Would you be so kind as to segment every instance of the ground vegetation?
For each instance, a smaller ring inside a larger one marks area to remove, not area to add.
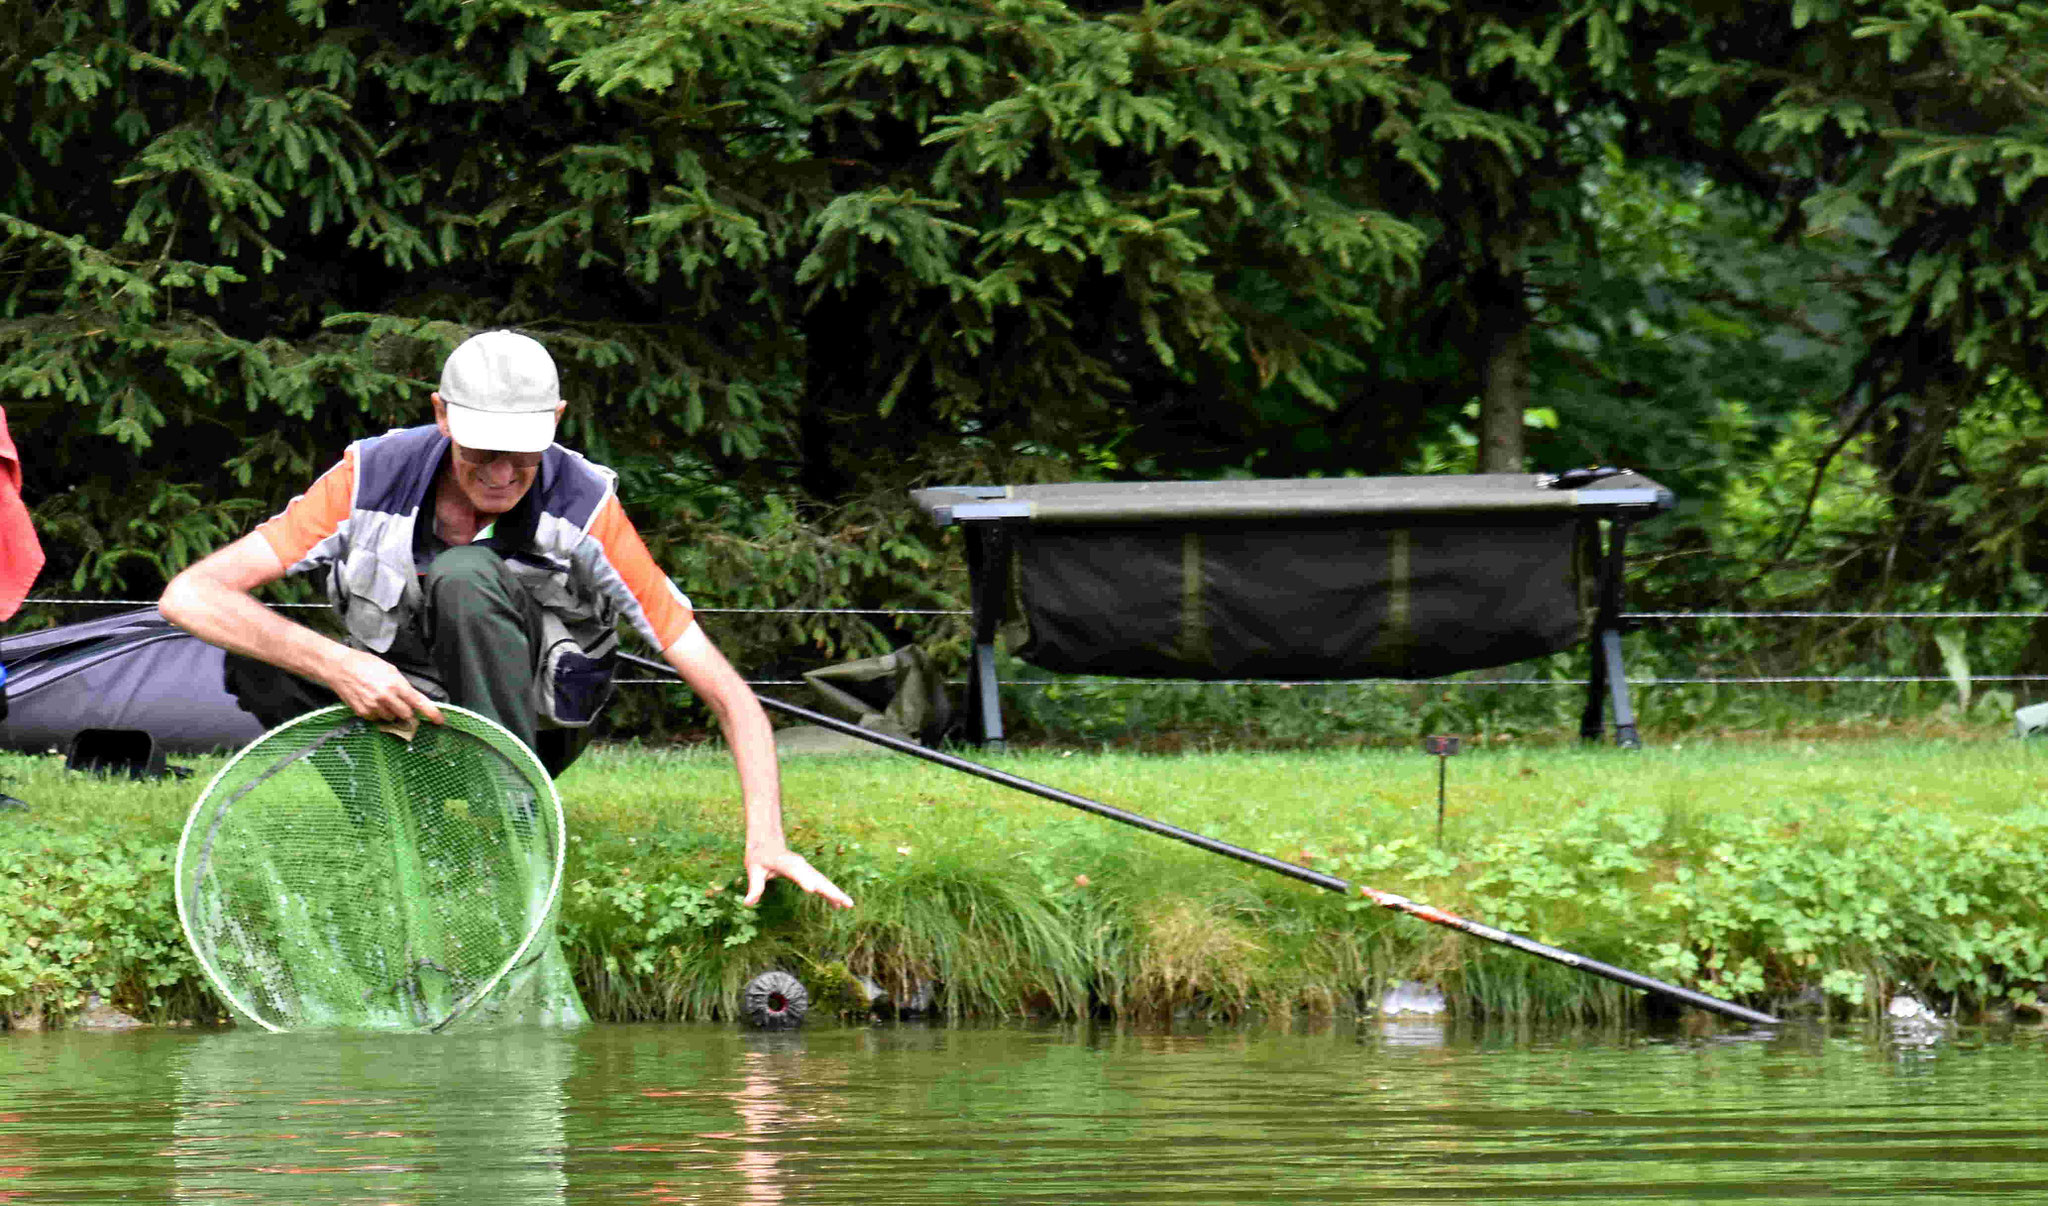
[[[1749,739],[1701,732],[1639,753],[1490,742],[1452,765],[1440,832],[1434,761],[1410,750],[1148,756],[1048,752],[1002,759],[1004,769],[1371,886],[1395,891],[1659,978],[1804,1017],[1872,1018],[1903,993],[1956,1019],[2038,1019],[2048,984],[2048,925],[2033,887],[2044,872],[2043,756],[2034,745],[1924,730]],[[1659,1008],[1620,988],[1331,893],[927,765],[892,757],[792,758],[787,773],[792,842],[857,896],[859,908],[836,912],[778,889],[755,911],[737,905],[738,838],[728,763],[720,753],[605,747],[562,779],[572,841],[560,917],[565,946],[593,1015],[612,1020],[732,1018],[740,986],[771,965],[796,973],[820,999],[819,1017],[869,1018],[874,988],[948,1018],[1095,1017],[1143,1023],[1368,1014],[1402,980],[1442,986],[1454,1011],[1470,1016],[1621,1021]],[[150,1020],[215,1019],[220,1010],[184,948],[164,881],[192,788],[66,773],[58,759],[6,758],[7,789],[30,801],[0,831],[0,1014],[64,1019],[94,995]]]

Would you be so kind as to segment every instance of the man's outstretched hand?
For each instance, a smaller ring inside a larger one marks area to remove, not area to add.
[[[820,896],[838,908],[853,907],[852,899],[825,876],[810,865],[804,857],[784,847],[760,852],[748,851],[745,862],[748,879],[748,889],[742,903],[747,906],[757,905],[770,878],[784,878],[806,891]]]

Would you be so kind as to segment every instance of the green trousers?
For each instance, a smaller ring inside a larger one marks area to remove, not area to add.
[[[435,558],[421,583],[426,604],[415,626],[413,647],[401,650],[396,643],[389,659],[401,669],[439,684],[451,702],[496,720],[535,752],[551,775],[558,775],[579,756],[588,740],[591,729],[540,729],[534,702],[534,683],[542,650],[541,609],[496,551],[476,544],[446,549]]]

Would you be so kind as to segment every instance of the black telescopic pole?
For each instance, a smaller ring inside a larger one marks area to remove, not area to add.
[[[1428,905],[1291,863],[1072,793],[789,703],[756,694],[763,707],[904,754],[1163,836],[1345,895],[1355,893],[1385,907],[1519,951],[1738,1020],[1761,1025],[1778,1025],[1780,1020],[1768,1014],[1475,922]],[[650,669],[672,673],[667,665],[621,652],[622,659]]]

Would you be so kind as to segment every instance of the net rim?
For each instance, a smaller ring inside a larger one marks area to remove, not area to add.
[[[503,736],[508,748],[496,751],[507,756],[514,749],[522,757],[514,761],[531,785],[541,788],[555,816],[552,867],[547,897],[521,942],[489,977],[457,1003],[447,1016],[422,1030],[438,1032],[488,995],[511,969],[519,964],[552,917],[557,902],[566,856],[566,825],[559,794],[552,779],[531,749],[501,724],[473,710],[443,702],[436,707]],[[175,853],[173,876],[174,899],[184,939],[210,985],[225,999],[237,1018],[247,1018],[272,1033],[284,1033],[288,1029],[268,1022],[231,989],[196,939],[186,898],[185,868],[193,831],[215,790],[248,755],[276,735],[344,713],[355,716],[347,706],[338,703],[313,710],[271,728],[242,747],[212,777],[189,809]]]

